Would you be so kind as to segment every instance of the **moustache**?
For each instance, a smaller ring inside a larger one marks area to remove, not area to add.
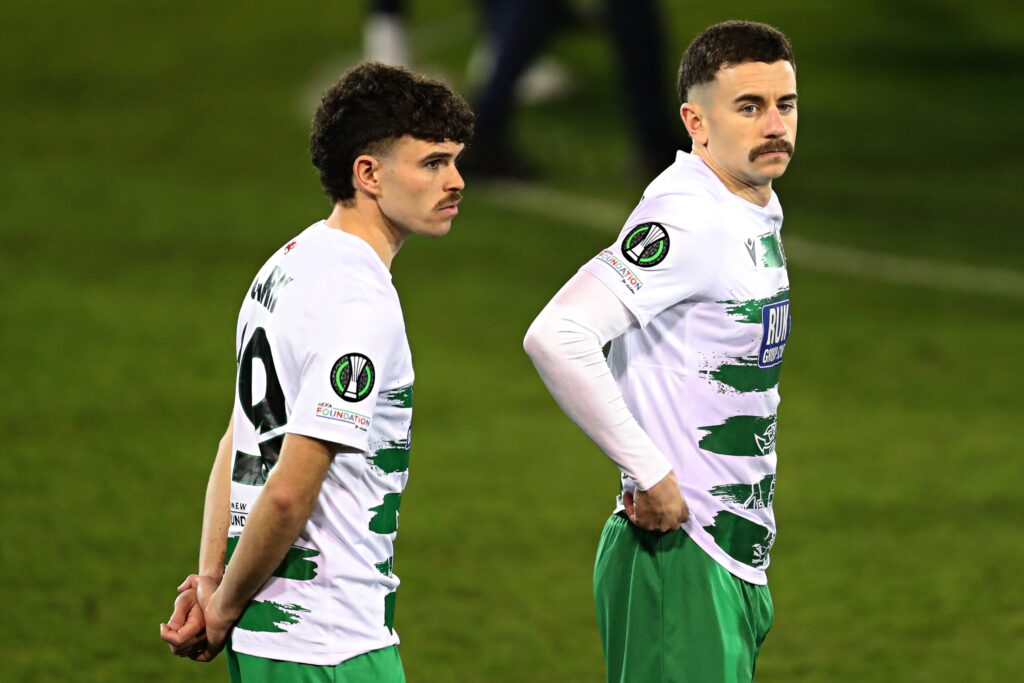
[[[447,195],[445,199],[441,200],[435,207],[435,210],[439,210],[457,205],[461,202],[462,198],[461,192],[453,191]]]
[[[789,141],[782,139],[773,139],[751,150],[748,160],[753,161],[762,154],[773,152],[785,152],[791,156],[793,153],[793,145]]]

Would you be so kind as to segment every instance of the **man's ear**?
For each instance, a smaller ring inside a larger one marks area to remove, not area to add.
[[[703,108],[699,104],[692,102],[686,102],[681,105],[680,110],[680,116],[688,133],[692,139],[695,145],[706,146],[708,139],[707,133],[704,124],[704,117]]]
[[[380,185],[381,169],[381,165],[378,158],[367,154],[359,155],[354,161],[352,167],[354,186],[357,192],[363,192],[377,198],[381,191]]]

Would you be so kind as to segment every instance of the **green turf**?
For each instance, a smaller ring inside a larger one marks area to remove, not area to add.
[[[8,604],[0,629],[4,681],[209,681],[226,679],[223,661],[204,666],[171,658],[156,635],[180,579],[194,567],[205,477],[232,400],[234,321],[245,285],[272,249],[327,211],[305,149],[311,95],[330,69],[358,52],[357,3],[17,2],[1,8],[0,211],[3,310],[1,423],[8,447],[0,477],[0,576]],[[794,332],[782,379],[778,509],[780,533],[770,572],[778,619],[759,664],[759,681],[1004,682],[1024,666],[1024,599],[1015,573],[1024,561],[1020,485],[1024,475],[1019,384],[1024,313],[1020,299],[953,294],[816,272],[792,264]],[[589,587],[593,550],[617,485],[615,472],[549,399],[520,347],[530,319],[577,266],[613,239],[623,216],[609,216],[606,232],[540,218],[528,205],[512,211],[471,186],[454,230],[445,240],[410,242],[394,263],[417,368],[415,444],[394,569],[403,579],[395,616],[410,681],[598,681],[602,671]],[[1020,91],[1010,77],[1024,66],[1024,13],[999,2],[729,3],[674,3],[669,15],[671,60],[699,27],[730,16],[772,21],[790,33],[800,62],[801,132],[793,169],[777,186],[787,211],[786,234],[897,255],[1024,270],[1019,223]],[[630,149],[611,52],[599,35],[576,32],[554,45],[578,81],[575,97],[521,112],[518,136],[552,187],[630,205],[643,188],[627,174]],[[438,71],[459,76],[477,27],[472,2],[413,2],[415,55]]]

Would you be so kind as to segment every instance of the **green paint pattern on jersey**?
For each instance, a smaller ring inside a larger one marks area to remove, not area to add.
[[[774,498],[775,482],[775,474],[768,474],[757,483],[751,484],[732,484],[715,486],[708,491],[731,507],[745,509],[762,509],[771,506]]]
[[[394,618],[395,612],[396,592],[394,591],[386,595],[384,599],[384,625],[390,631],[388,632],[394,634]]]
[[[781,268],[786,265],[785,258],[780,237],[777,231],[760,236],[762,262],[762,266],[766,268]]]
[[[299,623],[303,617],[298,613],[307,613],[311,611],[297,604],[281,604],[270,601],[251,601],[236,624],[237,628],[249,631],[260,632],[286,632],[285,627]]]
[[[701,449],[721,455],[758,457],[770,454],[774,450],[777,424],[775,416],[764,417],[741,415],[728,418],[723,424],[698,427],[708,433],[700,439],[699,445]]]
[[[381,562],[375,564],[376,569],[384,576],[391,576],[393,568],[394,557],[392,556]]]
[[[775,534],[759,524],[726,511],[719,511],[715,516],[713,524],[703,527],[729,556],[742,563],[757,568],[761,568],[767,565],[769,560],[769,552],[775,539]]]
[[[309,581],[317,576],[317,563],[310,560],[320,555],[320,551],[292,546],[273,573],[274,577],[303,581]],[[227,542],[227,551],[225,564],[229,563],[239,542],[240,536],[230,536]]]
[[[387,391],[381,392],[381,397],[385,404],[394,407],[409,408],[413,408],[413,384],[408,385]]]
[[[409,470],[410,448],[410,443],[407,439],[398,441],[387,441],[370,456],[371,462],[386,473],[403,472]]]
[[[724,364],[707,374],[719,383],[742,393],[767,391],[778,385],[781,364],[766,368],[759,367],[756,356],[733,359],[735,364]]]
[[[278,460],[284,437],[280,435],[259,443],[260,455],[255,455],[236,450],[232,474],[232,481],[242,484],[254,486],[263,486],[267,478]]]
[[[726,307],[727,314],[738,322],[757,324],[762,323],[762,308],[767,305],[780,302],[790,297],[790,289],[784,289],[771,297],[760,299],[754,299],[742,301],[730,300],[718,302]]]
[[[375,513],[369,524],[370,531],[380,534],[388,534],[396,532],[398,527],[398,514],[401,501],[401,493],[389,493],[384,496],[383,502],[380,505],[370,508],[370,511]]]

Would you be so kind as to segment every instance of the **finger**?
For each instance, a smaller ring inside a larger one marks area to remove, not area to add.
[[[171,628],[165,624],[161,624],[160,631],[160,636],[170,647],[174,651],[179,650],[186,645],[187,642],[195,639],[195,636],[183,636],[176,630]]]
[[[186,622],[192,606],[188,601],[176,600],[174,606],[172,613],[169,618],[167,624],[171,628],[176,630],[181,628]]]
[[[630,519],[630,520],[635,522],[635,511],[634,494],[627,490],[623,495],[623,502],[627,515]]]
[[[180,593],[191,588],[196,588],[196,583],[197,575],[191,574],[178,586],[177,591]]]
[[[185,624],[180,627],[177,631],[179,638],[184,639],[191,639],[196,637],[204,631],[205,625],[203,621],[195,617],[188,620]]]
[[[186,640],[171,646],[172,652],[179,656],[189,656],[197,650],[206,647],[206,639],[204,635],[199,635]]]
[[[205,633],[200,633],[189,635],[183,635],[177,632],[172,631],[161,635],[162,639],[169,645],[175,654],[179,654],[184,651],[194,647],[199,643],[205,640]]]
[[[171,647],[172,651],[176,648],[180,646],[183,639],[180,637],[176,629],[173,629],[166,624],[160,624],[160,637]]]

